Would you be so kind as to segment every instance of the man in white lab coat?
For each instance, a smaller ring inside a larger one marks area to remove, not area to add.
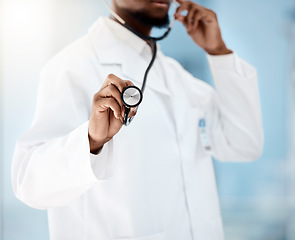
[[[262,150],[263,138],[256,70],[226,47],[222,39],[215,13],[193,2],[178,0],[179,7],[174,17],[182,23],[194,42],[206,51],[215,83],[215,89],[189,74],[177,62],[158,51],[155,62],[149,73],[143,100],[132,122],[128,127],[121,127],[124,108],[120,96],[124,87],[134,85],[141,87],[143,75],[152,56],[151,48],[148,42],[140,38],[112,18],[99,18],[89,30],[88,34],[75,42],[56,55],[43,69],[38,94],[37,110],[32,127],[17,143],[12,168],[13,187],[17,197],[26,204],[35,208],[48,210],[51,240],[109,240],[113,239],[150,240],[221,240],[223,235],[214,171],[211,158],[213,156],[222,161],[250,161],[259,157]],[[133,28],[145,35],[149,35],[152,27],[167,25],[167,14],[170,4],[169,0],[112,0],[112,9]],[[187,10],[187,16],[182,15],[183,10]]]

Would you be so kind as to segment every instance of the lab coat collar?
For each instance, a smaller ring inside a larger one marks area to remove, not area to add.
[[[100,17],[91,27],[88,33],[98,59],[101,64],[112,65],[116,64],[121,65],[122,73],[126,79],[124,80],[131,80],[136,86],[141,87],[143,79],[144,73],[149,63],[151,56],[151,52],[150,48],[146,42],[116,22],[108,18]],[[165,94],[170,95],[168,90],[163,83],[157,83],[156,79],[158,78],[155,71],[150,71],[147,80],[146,87]]]

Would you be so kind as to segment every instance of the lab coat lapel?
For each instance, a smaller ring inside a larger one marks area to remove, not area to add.
[[[145,72],[149,64],[150,60],[149,58],[147,62],[143,57],[142,57],[133,51],[128,51],[128,49],[124,47],[124,51],[123,56],[125,59],[123,64],[122,62],[122,73],[139,87],[143,86],[142,85]],[[163,81],[158,81],[158,80],[160,76],[156,72],[154,67],[153,66],[149,72],[146,83],[146,87],[163,94],[170,95],[170,94]]]
[[[121,66],[122,75],[126,78],[123,80],[128,80],[132,81],[135,85],[141,88],[143,81],[144,74],[149,63],[133,49],[127,45],[117,40],[111,31],[104,23],[102,18],[99,18],[97,22],[90,28],[89,32],[89,36],[99,61],[101,64],[112,65],[116,64]],[[146,83],[146,87],[158,92],[169,95],[169,92],[163,83],[157,81],[158,77],[156,71],[152,68],[148,74],[148,78]]]

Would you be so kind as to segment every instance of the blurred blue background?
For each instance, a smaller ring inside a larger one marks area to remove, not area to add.
[[[295,38],[295,0],[275,0],[197,0],[196,2],[214,10],[217,14],[225,42],[232,49],[258,69],[265,138],[265,146],[263,154],[259,160],[251,163],[220,163],[215,161],[217,180],[226,240],[288,240],[295,239]],[[49,240],[46,211],[33,210],[17,200],[13,194],[10,181],[11,160],[17,138],[25,132],[30,126],[34,112],[37,87],[41,68],[56,53],[72,41],[85,34],[90,26],[99,16],[108,14],[101,0],[0,0],[0,134],[1,179],[0,196],[0,234],[2,240]],[[180,23],[176,23],[169,37],[161,43],[162,51],[180,61],[184,67],[197,77],[212,83],[205,54],[189,38]]]

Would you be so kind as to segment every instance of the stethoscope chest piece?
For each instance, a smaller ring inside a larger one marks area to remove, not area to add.
[[[123,120],[125,125],[127,126],[132,121],[133,117],[128,118],[129,112],[130,112],[130,108],[138,107],[138,105],[142,102],[143,96],[142,92],[138,87],[134,86],[129,86],[124,88],[121,94],[121,99],[126,109],[125,108],[124,118]]]
[[[125,88],[124,88],[121,94],[121,98],[123,103],[126,107],[133,108],[131,107],[136,107],[141,103],[143,96],[141,91],[138,87],[134,86],[129,86]]]

